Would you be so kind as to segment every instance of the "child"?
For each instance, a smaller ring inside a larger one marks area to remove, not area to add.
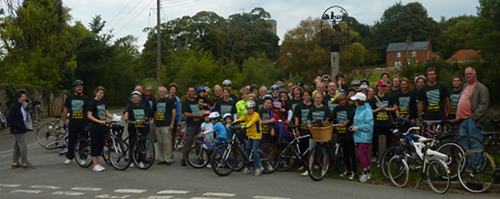
[[[272,136],[276,136],[278,137],[277,142],[281,141],[282,138],[284,133],[286,133],[288,129],[288,126],[286,120],[285,113],[280,111],[282,109],[282,105],[281,102],[277,101],[273,102],[273,109],[274,107],[273,116],[274,120],[273,127],[271,130],[271,134]]]
[[[203,112],[210,109],[208,102],[209,103],[208,95],[207,97],[206,92],[206,88],[203,86],[199,86],[197,90],[198,90],[198,95],[196,99],[196,102],[197,100],[200,107],[201,112]]]

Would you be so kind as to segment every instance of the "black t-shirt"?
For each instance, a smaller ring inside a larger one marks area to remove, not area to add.
[[[300,103],[296,105],[294,112],[294,116],[299,119],[299,124],[296,125],[300,125],[299,131],[301,135],[310,134],[310,131],[308,125],[308,121],[307,117],[311,108],[314,106],[314,102],[309,105],[307,105],[302,102],[300,102]]]
[[[337,104],[332,104],[332,102],[335,98],[328,94],[325,94],[324,97],[323,103],[324,105],[329,107],[331,112],[332,112],[335,107],[339,105]]]
[[[175,100],[171,99],[167,97],[168,98],[163,99],[161,98],[156,101],[156,106],[154,109],[156,112],[156,116],[155,121],[156,121],[155,125],[158,126],[169,126],[171,123],[173,115],[172,114],[172,110],[177,108]]]
[[[457,108],[458,104],[458,100],[461,92],[462,91],[462,87],[460,90],[456,91],[453,89],[450,93],[450,100],[451,108],[451,112],[450,116],[454,118],[456,117]]]
[[[259,111],[263,106],[263,100],[261,98],[257,98],[255,101],[256,105],[256,108],[257,106]]]
[[[382,127],[391,126],[393,122],[392,112],[382,111],[378,111],[380,112],[374,113],[374,126],[378,127]],[[376,97],[371,98],[369,102],[369,103],[372,108],[372,109],[376,109],[380,107],[381,103],[380,105],[376,99],[377,96],[382,104],[384,104],[387,108],[391,108],[395,103],[395,100],[389,95],[384,95],[384,97],[380,97],[377,93]]]
[[[410,119],[414,119],[417,118],[418,106],[419,102],[417,98],[418,98],[419,89],[415,88],[414,89],[410,91]]]
[[[273,111],[271,109],[267,110],[263,108],[262,108],[258,110],[258,112],[260,116],[262,121],[267,121],[273,118]],[[272,128],[271,124],[267,124],[265,125],[261,125],[262,127],[262,131],[261,129],[262,134],[268,134],[270,133],[270,129]]]
[[[408,91],[405,95],[402,91],[400,92],[399,92],[394,96],[396,101],[397,106],[398,104],[399,115],[402,117],[409,117],[410,113],[410,103],[411,93],[413,92]]]
[[[128,105],[126,109],[125,108],[125,112],[129,114],[128,119],[128,120],[133,121],[135,121],[137,127],[140,128],[145,128],[146,126],[145,122],[146,120],[146,111],[144,105],[141,103],[137,105],[131,104],[133,105]]]
[[[188,99],[185,99],[182,105],[182,111],[185,112],[198,115],[198,114],[202,114],[197,100],[194,100],[192,101]],[[200,126],[202,122],[202,118],[198,117],[186,117],[186,125],[189,127],[196,126]]]
[[[229,101],[225,101],[222,99],[223,100],[219,100],[215,105],[214,111],[218,111],[222,118],[225,114],[229,113],[232,115],[237,113],[237,108],[236,110],[235,102],[230,100]]]
[[[444,85],[438,82],[433,86],[426,85],[419,91],[418,100],[424,102],[424,112],[441,112],[445,110],[445,98],[449,97],[448,91]]]
[[[229,97],[229,99],[235,103],[238,102],[238,99],[235,94],[231,93]]]
[[[287,107],[286,106],[286,110],[290,110],[291,108],[293,114],[295,110],[295,108],[298,104],[302,102],[302,100],[298,100],[292,99],[290,101],[289,99],[286,103]]]
[[[315,106],[313,106],[310,110],[307,117],[308,121],[314,121],[319,119],[320,120],[324,121],[330,118],[331,117],[331,113],[329,107],[325,106],[323,106],[319,108]]]
[[[92,116],[97,119],[100,120],[105,121],[106,119],[106,112],[107,108],[106,103],[104,100],[100,100],[100,101],[93,99],[94,100],[90,101],[88,106],[87,109],[88,112],[92,112]],[[105,129],[105,125],[100,124],[93,121],[90,121],[89,127],[93,130],[103,130]]]
[[[337,106],[334,108],[330,118],[330,120],[335,121],[339,124],[344,124],[347,120],[351,120],[350,121],[347,126],[340,128],[336,128],[338,133],[341,134],[345,134],[349,133],[351,134],[353,133],[347,130],[353,123],[354,114],[354,110],[351,105],[347,104],[345,105],[347,106],[340,107],[342,106]]]
[[[88,124],[88,120],[86,112],[87,112],[87,107],[90,100],[88,96],[86,95],[77,96],[73,93],[72,93],[70,94],[69,94],[65,101],[64,106],[68,109],[68,113],[70,113],[70,118],[69,125],[76,126],[85,126]]]
[[[209,105],[209,99],[206,97],[201,98],[198,96],[197,95],[196,100],[202,103],[207,103],[205,104]],[[200,110],[207,110],[210,108],[207,106],[201,106],[200,104]]]

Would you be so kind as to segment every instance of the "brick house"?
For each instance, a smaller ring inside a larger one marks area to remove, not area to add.
[[[460,63],[464,63],[474,61],[481,61],[481,57],[479,53],[479,51],[469,49],[467,50],[460,50],[457,52],[452,56],[445,61],[449,62]]]
[[[407,39],[407,42],[390,43],[387,48],[386,53],[387,67],[399,67],[403,65],[406,60],[413,60],[423,64],[427,64],[427,61],[433,58],[439,58],[439,56],[432,52],[432,47],[431,40],[425,41],[418,41],[412,42],[410,35]]]

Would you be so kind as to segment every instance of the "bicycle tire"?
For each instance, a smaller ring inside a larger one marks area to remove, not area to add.
[[[91,166],[92,165],[91,154],[91,144],[88,138],[84,137],[80,138],[76,141],[74,152],[75,152],[75,160],[78,165],[84,168],[87,168]]]
[[[494,138],[494,136],[489,137],[491,138],[486,139],[484,143],[486,153],[487,152],[492,157],[495,162],[496,166],[500,164],[500,139],[498,138]]]
[[[288,147],[284,147],[284,150],[281,150],[279,154],[280,158],[280,160],[277,169],[279,171],[289,171],[293,166],[295,162],[295,149],[296,151],[295,146],[290,146],[287,148]],[[278,143],[278,146],[285,144],[288,144],[285,142],[281,142],[283,143]]]
[[[260,159],[262,168],[264,168],[263,173],[273,173],[278,167],[278,165],[280,161],[280,156],[278,153],[277,147],[275,145],[270,143],[267,143],[262,145],[258,148],[260,155]]]
[[[344,154],[342,146],[341,148],[340,146],[337,152],[334,157],[335,157],[335,165],[336,171],[340,174],[345,173],[343,172],[347,170],[347,166],[344,161]]]
[[[132,160],[130,152],[130,148],[128,144],[126,142],[119,138],[115,138],[115,140],[113,144],[112,141],[109,145],[108,151],[107,151],[109,159],[111,166],[117,170],[123,171],[129,168],[130,164]]]
[[[229,147],[229,144],[225,144],[218,146],[213,152],[210,158],[210,162],[212,166],[212,170],[219,176],[227,176],[233,172],[236,161],[235,157],[239,152],[232,147],[233,146]]]
[[[470,192],[475,193],[485,193],[493,187],[495,179],[495,175],[496,167],[495,163],[492,158],[487,152],[478,149],[474,149],[466,152],[460,160],[458,171],[459,175],[459,180],[461,184],[464,188]]]
[[[318,145],[314,147],[309,156],[308,161],[309,163],[313,162],[313,164],[308,166],[308,173],[311,179],[315,181],[319,181],[323,179],[327,174],[330,167],[330,161],[331,163],[329,152],[326,144],[318,144]],[[317,167],[316,169],[313,165],[314,165],[318,166]],[[316,161],[316,160],[320,160],[321,161]]]
[[[404,156],[397,155],[392,157],[389,161],[387,166],[388,168],[387,172],[392,183],[397,187],[404,187],[407,183],[409,179],[409,174],[410,172],[409,167],[406,161],[403,157]]]
[[[427,181],[432,190],[437,193],[442,194],[446,193],[449,190],[451,182],[450,171],[449,173],[448,167],[443,161],[433,160],[427,165],[426,171],[426,175]]]
[[[399,146],[393,146],[389,148],[388,148],[383,155],[380,161],[379,167],[382,174],[387,180],[389,180],[391,179],[388,173],[388,167],[390,159],[396,155],[401,155],[402,153],[401,147]]]
[[[475,149],[484,150],[485,148],[484,144],[482,141],[475,137],[471,136],[464,136],[460,138],[459,138],[456,143],[460,145],[463,149],[465,151],[472,150],[470,149]],[[475,148],[471,148],[470,146],[476,146]]]
[[[206,167],[209,162],[210,158],[209,159],[210,155],[207,150],[200,146],[197,146],[190,149],[187,154],[187,160],[188,164],[194,168],[196,168],[198,169]]]
[[[246,153],[242,150],[238,148],[239,149],[236,149],[238,152],[235,157],[235,165],[233,169],[235,171],[240,171],[244,169],[245,165],[245,159],[244,154]]]
[[[452,180],[456,180],[458,176],[458,166],[460,158],[463,156],[464,152],[463,148],[458,144],[453,142],[447,142],[449,143],[445,143],[438,148],[437,150],[438,152],[446,154],[448,157],[448,161],[447,159],[444,163],[451,169],[449,169],[450,173],[449,175],[451,179]]]
[[[36,129],[36,139],[39,144],[44,148],[47,149],[52,149],[47,147],[49,144],[53,143],[57,140],[57,136],[54,136],[56,135],[51,132],[53,131],[48,129],[50,128],[53,129],[53,126],[49,127],[50,123],[44,123]]]
[[[134,165],[138,168],[142,170],[146,170],[150,168],[154,163],[155,159],[155,153],[154,142],[153,142],[148,138],[144,136],[139,136],[137,141],[134,143],[133,152],[133,157]],[[140,146],[138,146],[138,143],[144,143]],[[142,161],[142,166],[141,164]]]
[[[109,159],[109,154],[108,152],[110,147],[108,145],[110,144],[106,144],[103,148],[102,153],[101,155],[103,159],[107,165],[112,166],[112,165]]]

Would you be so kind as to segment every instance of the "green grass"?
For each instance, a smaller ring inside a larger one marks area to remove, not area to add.
[[[111,106],[107,109],[110,110],[119,110],[124,109],[127,107],[125,106]]]

